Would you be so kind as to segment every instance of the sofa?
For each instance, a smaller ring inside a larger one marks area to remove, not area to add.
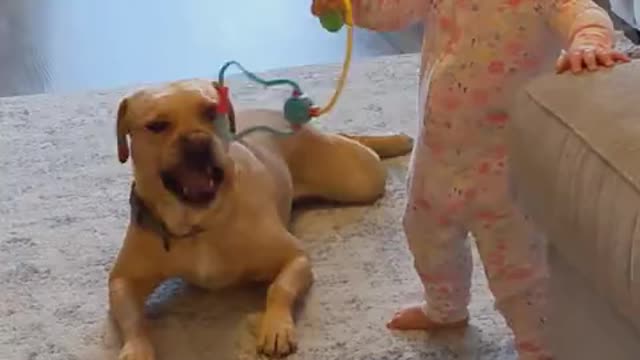
[[[512,155],[511,166],[515,193],[519,202],[547,234],[552,277],[552,310],[550,334],[559,359],[579,359],[640,360],[640,97],[637,91],[640,81],[640,60],[610,70],[579,76],[549,75],[533,80],[520,94],[514,106],[511,140]]]

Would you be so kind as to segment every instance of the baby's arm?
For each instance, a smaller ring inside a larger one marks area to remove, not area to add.
[[[549,3],[545,6],[548,22],[562,37],[565,41],[565,47],[569,50],[563,52],[558,59],[556,66],[557,72],[563,72],[570,69],[573,73],[579,73],[585,68],[591,71],[597,70],[600,66],[611,67],[617,62],[629,62],[629,57],[613,49],[613,37],[614,29],[611,19],[603,8],[597,5],[591,0],[545,0]]]
[[[428,1],[422,0],[352,0],[355,25],[361,27],[376,31],[393,31],[400,30],[423,19]]]
[[[613,25],[611,20],[606,11],[596,4],[591,0],[551,0],[552,4],[547,8],[548,19],[550,24],[563,38],[570,46],[581,45],[588,45],[602,49],[608,49],[612,47],[613,31]]]

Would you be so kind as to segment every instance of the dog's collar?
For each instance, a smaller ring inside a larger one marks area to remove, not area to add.
[[[204,231],[205,230],[197,226],[193,227],[191,231],[183,235],[177,235],[172,233],[161,219],[156,216],[152,212],[138,195],[135,190],[135,182],[131,185],[130,199],[129,199],[131,210],[131,221],[134,222],[139,226],[155,233],[162,240],[164,249],[168,252],[170,249],[170,241],[173,239],[179,239],[192,237]]]

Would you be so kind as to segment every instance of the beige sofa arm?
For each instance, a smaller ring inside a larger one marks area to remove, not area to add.
[[[581,76],[565,75],[549,75],[533,81],[520,95],[515,105],[510,145],[512,149],[511,168],[518,200],[547,233],[550,245],[574,267],[627,319],[640,331],[640,62],[633,62],[614,69]]]

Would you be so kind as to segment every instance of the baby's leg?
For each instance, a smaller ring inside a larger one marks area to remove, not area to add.
[[[544,342],[544,330],[546,310],[548,270],[547,271],[544,241],[515,205],[506,200],[502,205],[479,210],[476,214],[470,229],[475,235],[491,290],[496,300],[496,307],[503,315],[514,334],[520,360],[536,360],[551,359]]]
[[[428,179],[439,179],[437,166],[427,165],[413,160],[413,174],[410,179],[409,188],[409,200],[403,219],[405,232],[414,260],[414,264],[425,290],[425,302],[405,307],[398,312],[388,324],[389,328],[402,330],[421,329],[426,330],[449,327],[457,327],[466,325],[468,318],[467,308],[470,298],[470,283],[472,267],[472,260],[466,230],[460,226],[455,216],[450,216],[444,206],[435,205],[442,202],[435,199],[422,189],[429,187],[432,193],[438,193],[446,198],[447,188],[439,189],[437,185],[425,180],[421,173],[426,168],[429,172]]]

